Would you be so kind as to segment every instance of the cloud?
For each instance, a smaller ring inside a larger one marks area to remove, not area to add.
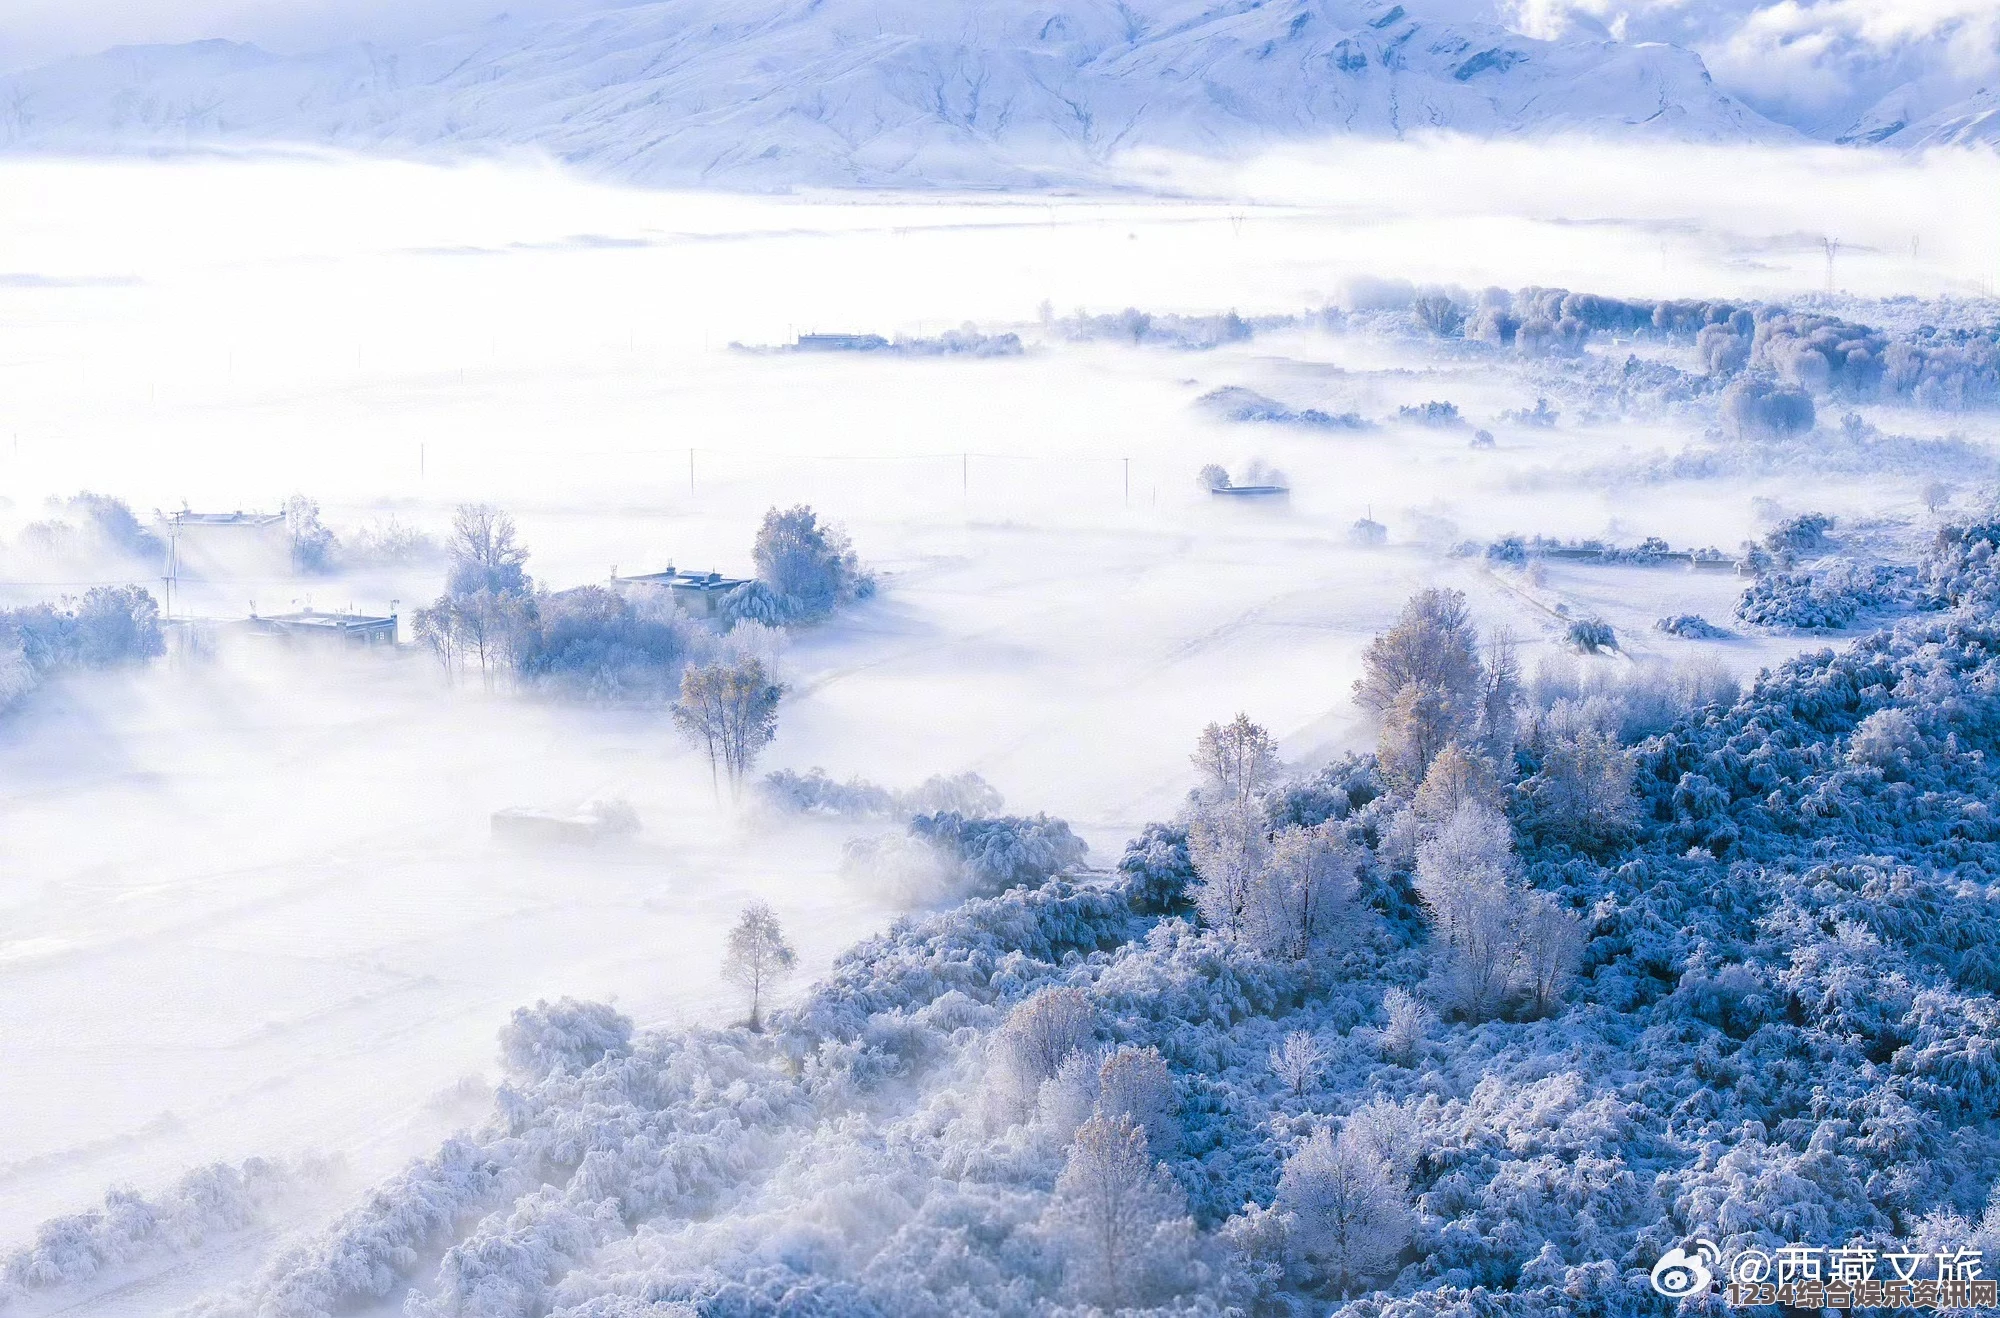
[[[2000,10],[1989,0],[1587,0],[1500,0],[1500,17],[1519,32],[1546,39],[1604,33],[1624,40],[1672,42],[1699,51],[1722,87],[1771,117],[1820,135],[1837,135],[1884,96],[1905,88],[1911,109],[1920,115],[1960,99],[2000,73]]]

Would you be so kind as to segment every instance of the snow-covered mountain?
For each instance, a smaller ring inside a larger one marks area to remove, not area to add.
[[[1981,143],[2000,145],[2000,89],[1986,88],[1925,113],[1922,99],[1900,91],[1873,108],[1842,140],[1869,144],[1880,143],[1915,149],[1930,147]]]
[[[1029,185],[1093,180],[1117,153],[1140,146],[1214,152],[1330,134],[1397,136],[1435,128],[1491,137],[1566,131],[1703,140],[1766,140],[1795,136],[1717,90],[1698,56],[1677,47],[1602,39],[1538,41],[1456,14],[1428,17],[1388,0],[758,0],[722,8],[704,0],[651,0],[560,21],[508,22],[398,50],[363,45],[294,57],[223,41],[110,50],[0,80],[0,146],[13,150],[135,150],[276,142],[398,149],[535,147],[592,170],[650,183]]]

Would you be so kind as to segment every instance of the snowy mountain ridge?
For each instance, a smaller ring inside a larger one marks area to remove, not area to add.
[[[536,148],[592,172],[653,184],[1055,186],[1103,180],[1118,154],[1141,147],[1215,154],[1340,133],[1392,138],[1434,129],[1491,137],[1574,132],[1705,141],[1786,140],[1797,136],[1717,90],[1698,56],[1677,47],[1603,39],[1535,41],[1488,22],[1419,16],[1388,0],[1090,0],[1058,6],[1033,0],[755,0],[720,14],[691,0],[652,0],[558,21],[498,21],[474,31],[397,50],[365,45],[290,57],[227,41],[116,49],[0,79],[0,150],[105,152],[274,143],[399,150]]]

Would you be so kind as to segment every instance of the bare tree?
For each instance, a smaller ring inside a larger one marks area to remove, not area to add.
[[[1030,1095],[1044,1081],[1055,1076],[1071,1053],[1091,1042],[1097,1018],[1088,998],[1078,989],[1066,987],[1044,988],[1015,1006],[1000,1029],[999,1044],[1015,1078]]]
[[[1274,1073],[1291,1090],[1295,1097],[1302,1097],[1308,1088],[1316,1081],[1329,1054],[1324,1045],[1309,1031],[1299,1030],[1287,1034],[1281,1044],[1272,1048],[1270,1055],[1270,1064]]]
[[[1366,1279],[1383,1274],[1391,1267],[1410,1237],[1411,1223],[1403,1186],[1389,1163],[1350,1140],[1337,1140],[1322,1128],[1287,1158],[1277,1187],[1277,1203],[1296,1217],[1295,1235],[1302,1251],[1315,1260],[1344,1297]]]
[[[448,589],[454,596],[488,591],[498,593],[521,593],[529,587],[523,567],[529,552],[518,543],[516,525],[509,514],[489,504],[463,504],[456,509],[452,532],[447,545],[452,564]]]
[[[417,609],[413,619],[413,628],[418,641],[438,659],[448,680],[455,678],[459,662],[458,630],[455,620],[456,602],[448,595],[444,595],[433,606]]]
[[[1236,805],[1248,802],[1276,776],[1280,763],[1268,731],[1240,713],[1227,725],[1211,723],[1200,734],[1192,761],[1201,773],[1204,788],[1216,801]]]
[[[757,900],[745,907],[730,934],[722,969],[724,977],[749,996],[749,1027],[753,1032],[761,1029],[761,1000],[766,994],[792,972],[796,964],[796,954],[786,941],[776,916],[768,904]]]
[[[1105,1308],[1118,1309],[1134,1300],[1148,1261],[1149,1248],[1160,1228],[1185,1214],[1184,1200],[1176,1185],[1160,1171],[1149,1152],[1145,1133],[1129,1115],[1095,1116],[1079,1128],[1055,1187],[1049,1214],[1074,1268],[1072,1279],[1080,1292]]]
[[[439,606],[447,605],[454,647],[461,656],[477,663],[484,684],[490,689],[496,676],[514,654],[524,628],[530,620],[533,602],[522,593],[483,589],[447,597]]]
[[[738,799],[758,754],[775,737],[778,705],[783,689],[770,680],[762,663],[754,657],[743,655],[704,666],[691,666],[684,672],[679,698],[672,716],[685,737],[707,756],[718,799],[722,778],[727,777],[733,799]]]

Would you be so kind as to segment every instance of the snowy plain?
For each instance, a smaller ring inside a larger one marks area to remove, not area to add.
[[[0,165],[0,458],[10,531],[81,488],[150,508],[263,508],[304,490],[343,528],[390,516],[437,530],[459,501],[492,500],[518,516],[537,580],[559,587],[675,564],[741,574],[763,509],[805,501],[846,526],[884,586],[878,599],[793,642],[783,675],[792,689],[768,764],[904,784],[972,768],[1022,810],[1067,817],[1104,859],[1187,789],[1186,749],[1202,724],[1242,709],[1273,729],[1289,759],[1309,763],[1364,740],[1347,697],[1362,647],[1418,584],[1449,581],[1534,643],[1552,628],[1540,604],[1442,551],[1451,541],[1520,532],[1734,547],[1776,506],[1916,525],[1922,472],[1853,477],[1777,469],[1709,480],[1642,481],[1605,476],[1700,438],[1675,421],[1513,426],[1492,419],[1535,402],[1535,384],[1513,369],[1300,326],[1202,353],[1058,341],[1037,308],[1294,314],[1328,304],[1357,276],[1745,297],[1816,288],[1826,275],[1821,231],[1851,234],[1837,279],[1851,293],[1981,296],[1991,278],[1992,218],[1935,202],[1993,185],[1991,159],[1893,161],[1762,150],[1536,154],[1546,178],[1438,204],[1450,180],[1512,173],[1511,148],[1440,144],[1271,161],[1245,172],[1258,199],[734,197],[616,191],[534,167],[435,167],[308,157]],[[206,1160],[338,1151],[361,1184],[484,1110],[495,1032],[513,1006],[563,994],[611,1000],[642,1023],[727,1017],[716,965],[725,924],[749,895],[770,899],[799,941],[806,975],[898,913],[839,879],[841,829],[728,815],[660,712],[576,708],[443,683],[420,656],[235,657],[53,688],[0,730],[0,1243],[123,1182],[149,1189]],[[1639,653],[1695,646],[1648,630],[1668,612],[1728,617],[1734,578],[1663,570],[1552,570],[1540,594],[1607,617]],[[502,805],[568,805],[603,792],[630,798],[647,828],[631,848],[564,858],[496,852],[485,822]],[[1372,418],[1449,397],[1498,441],[1475,453],[1463,433],[1392,424],[1354,435],[1219,423],[1192,404],[1224,385]],[[931,333],[968,321],[1023,333],[1026,356],[978,361],[736,353],[808,330]],[[295,602],[370,610],[435,594],[437,573],[191,585],[179,607],[218,616]],[[1214,508],[1194,473],[1256,458],[1283,468],[1295,489],[1286,509]],[[1706,646],[1742,673],[1825,638],[1757,637]],[[161,1312],[175,1279],[83,1312]],[[1352,547],[1346,528],[1366,514],[1390,528],[1387,547]],[[1619,167],[1655,181],[1621,212],[1610,199]],[[1902,417],[1991,447],[1990,424]],[[8,603],[88,583],[9,580]],[[219,1258],[203,1285],[255,1261],[255,1247]]]

